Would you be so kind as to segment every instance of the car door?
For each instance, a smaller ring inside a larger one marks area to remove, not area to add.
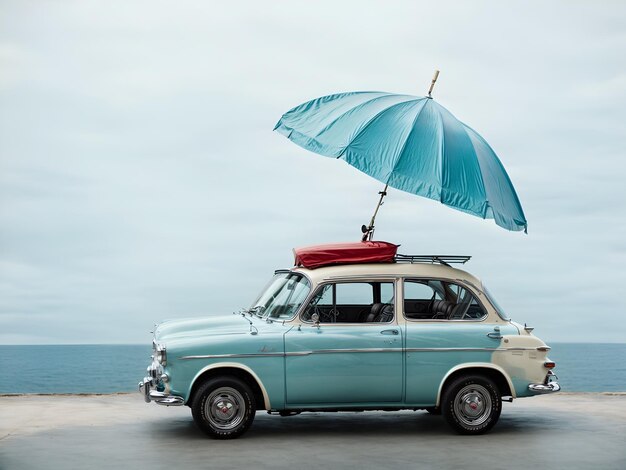
[[[492,354],[500,346],[502,334],[515,334],[514,327],[504,324],[497,327],[501,330],[496,332],[494,323],[488,322],[487,312],[475,294],[466,287],[454,282],[429,279],[405,279],[403,285],[406,353],[406,400],[407,404],[431,406],[435,404],[440,384],[448,372],[455,367],[467,363],[491,363]]]
[[[398,325],[394,313],[395,307],[394,282],[363,281],[350,283],[331,283],[320,287],[301,316],[302,323],[285,334],[286,388],[286,400],[288,407],[317,406],[350,406],[380,403],[397,403],[402,400],[403,376],[402,330]],[[369,315],[373,309],[377,312],[386,311],[387,318]],[[314,319],[321,313],[322,317],[317,324]]]

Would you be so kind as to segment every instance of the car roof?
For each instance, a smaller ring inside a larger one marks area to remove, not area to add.
[[[408,277],[431,278],[466,281],[478,288],[483,288],[480,279],[462,270],[439,264],[423,263],[371,263],[369,264],[350,264],[326,266],[315,269],[309,269],[302,267],[297,267],[291,268],[291,272],[299,272],[304,274],[316,284],[328,280],[351,278],[376,277]]]

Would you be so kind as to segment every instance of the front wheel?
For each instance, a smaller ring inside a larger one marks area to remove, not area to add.
[[[254,418],[256,410],[253,395],[247,384],[235,377],[218,377],[209,380],[201,386],[197,392],[192,405],[192,415],[199,428],[211,437],[217,439],[230,439],[238,437],[247,431]]]
[[[497,422],[501,412],[501,399],[499,391],[494,382],[487,377],[476,375],[471,376],[463,376],[455,380],[447,387],[442,400],[441,407],[442,413],[447,422],[460,434],[473,435],[487,433]]]

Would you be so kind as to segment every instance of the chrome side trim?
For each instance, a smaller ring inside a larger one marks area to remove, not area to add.
[[[494,348],[407,348],[406,351],[409,352],[421,352],[454,351],[497,351],[501,352],[506,351],[534,351],[537,349],[529,346],[528,348],[522,347],[513,347],[509,348],[503,347],[496,347]]]
[[[182,360],[201,359],[213,359],[236,358],[269,357],[278,357],[301,356],[316,354],[352,353],[370,353],[393,352],[402,352],[403,348],[362,348],[358,349],[326,349],[314,350],[298,351],[283,353],[282,352],[268,353],[229,354],[215,355],[199,355],[178,357]]]
[[[294,351],[285,353],[281,352],[263,353],[230,354],[198,355],[184,356],[177,358],[182,360],[205,359],[245,358],[262,357],[279,357],[302,356],[317,354],[356,353],[374,353],[397,352],[427,352],[488,351],[492,352],[497,351],[535,351],[537,348],[524,348],[520,347],[514,348],[503,348],[500,347],[496,348],[408,348],[404,349],[400,348],[365,348],[343,349],[324,349],[316,350]]]
[[[284,354],[287,356],[301,356],[317,354],[324,354],[347,353],[376,353],[397,352],[401,352],[404,350],[401,348],[359,348],[357,349],[325,349],[305,351],[291,352]]]
[[[406,348],[406,352],[442,352],[455,351],[453,352],[460,351],[491,351],[489,352],[498,351],[506,351],[509,349],[503,348]]]
[[[459,351],[520,351],[536,351],[536,348],[532,347],[496,347],[490,348],[468,347],[466,348],[405,348],[406,352],[418,352]]]
[[[213,359],[236,358],[261,357],[283,357],[285,353],[281,352],[267,352],[265,353],[256,353],[234,354],[226,354],[204,355],[198,355],[182,356],[177,359],[183,360],[198,359]]]

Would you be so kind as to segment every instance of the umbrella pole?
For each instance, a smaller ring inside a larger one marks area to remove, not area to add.
[[[435,70],[434,76],[433,76],[430,87],[428,91],[428,97],[431,98],[432,98],[432,92],[439,75],[440,71],[439,70]]]
[[[361,229],[363,234],[362,239],[363,243],[365,241],[372,240],[374,231],[374,225],[375,219],[379,210],[383,203],[383,200],[387,193],[388,184],[386,184],[384,190],[379,192],[380,198],[370,222],[369,226],[362,225]]]

